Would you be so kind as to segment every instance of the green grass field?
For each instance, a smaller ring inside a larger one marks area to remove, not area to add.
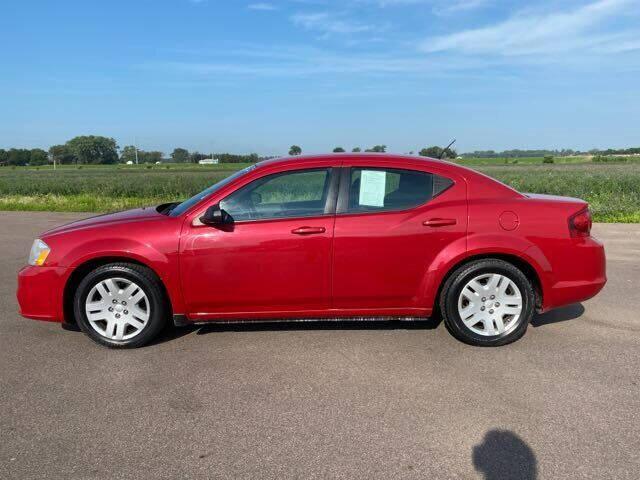
[[[188,198],[247,164],[224,164],[212,166],[165,164],[164,165],[116,166],[65,166],[54,171],[51,167],[0,167],[0,210],[86,211],[95,212],[106,212]],[[595,221],[640,223],[640,161],[633,159],[609,162],[593,162],[587,157],[554,158],[554,163],[544,163],[542,158],[508,159],[464,159],[457,162],[481,171],[523,192],[555,194],[581,198],[590,202]]]

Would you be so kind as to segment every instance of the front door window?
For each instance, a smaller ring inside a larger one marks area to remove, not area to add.
[[[324,215],[331,175],[331,168],[307,170],[288,172],[266,176],[257,180],[233,193],[220,202],[220,207],[232,216],[234,221],[243,221],[318,216]]]

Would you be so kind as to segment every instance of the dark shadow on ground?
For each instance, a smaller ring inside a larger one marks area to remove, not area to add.
[[[249,321],[242,323],[214,323],[193,327],[185,327],[192,330],[197,328],[197,334],[203,334],[219,332],[252,332],[267,331],[342,330],[427,330],[436,329],[441,320],[435,318],[406,321],[398,320],[366,320],[362,321],[352,320],[343,320],[279,321],[275,322]]]
[[[475,469],[482,474],[486,480],[508,480],[512,479],[525,480],[535,480],[537,476],[537,461],[533,450],[519,437],[511,431],[503,430],[491,430],[485,434],[482,443],[473,448],[472,458]]]
[[[167,342],[180,338],[193,332],[199,328],[197,326],[193,326],[177,327],[171,325],[165,328],[161,334],[150,342],[149,346],[161,344]]]
[[[442,320],[440,315],[436,314],[432,318],[412,320],[356,320],[352,319],[334,320],[274,321],[257,321],[247,320],[235,323],[212,323],[179,327],[169,327],[156,339],[150,345],[159,344],[179,338],[195,331],[199,335],[218,332],[305,331],[338,330],[431,330],[437,328]],[[572,320],[581,316],[585,310],[581,304],[576,304],[557,309],[541,314],[535,315],[531,323],[534,328],[558,322]]]
[[[532,327],[537,327],[560,322],[572,320],[578,318],[583,314],[585,310],[582,304],[579,303],[556,309],[540,314],[535,315],[530,324]]]

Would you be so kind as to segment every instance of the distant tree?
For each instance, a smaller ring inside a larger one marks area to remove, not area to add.
[[[289,154],[290,156],[300,155],[302,152],[301,146],[293,145],[290,147]]]
[[[79,136],[69,140],[66,144],[77,158],[79,163],[86,164],[112,164],[118,161],[117,145],[114,139],[106,137],[89,135],[91,136]]]
[[[7,165],[8,163],[9,156],[7,151],[3,149],[0,149],[0,166]]]
[[[367,152],[371,152],[382,153],[386,152],[386,145],[375,145],[375,146],[369,149],[365,150]]]
[[[150,151],[148,152],[142,152],[143,154],[143,162],[146,163],[155,163],[163,161],[164,153],[160,151]]]
[[[15,166],[23,166],[29,164],[31,156],[31,151],[27,149],[19,149],[13,148],[8,151],[7,156],[7,164]]]
[[[56,164],[72,164],[76,162],[76,158],[70,148],[66,145],[54,145],[49,148],[49,155],[52,161],[55,161]]]
[[[261,160],[257,153],[243,154],[245,155],[240,154],[220,153],[216,153],[212,155],[222,163],[255,163]]]
[[[35,148],[30,151],[30,156],[29,165],[44,165],[48,164],[49,160],[47,152],[44,150],[39,148]]]
[[[187,149],[181,148],[175,148],[171,154],[170,156],[173,162],[180,163],[185,163],[189,162],[189,152]]]
[[[435,158],[440,158],[443,148],[436,146],[432,146],[427,148],[423,148],[419,153],[420,156]],[[457,153],[454,149],[450,148],[444,153],[443,157],[452,159],[457,157]]]
[[[352,152],[357,153],[361,152],[361,148],[360,147],[356,147],[352,149]]]
[[[336,153],[344,153],[345,151],[345,149],[341,147],[337,147],[333,149],[333,152]]]
[[[196,151],[196,152],[191,153],[189,159],[190,157],[190,162],[194,163],[198,163],[201,159],[202,160],[209,157],[208,156],[199,152]]]
[[[162,161],[164,156],[163,152],[157,151],[151,151],[137,150],[138,159],[138,163],[154,163]],[[121,157],[121,161],[127,163],[125,162],[131,161],[135,163],[135,158],[136,152],[134,146],[127,146],[122,149]]]
[[[121,151],[120,158],[121,162],[126,163],[130,161],[135,164],[136,158],[136,147],[132,145],[129,145],[124,147]]]
[[[431,146],[433,147],[424,148],[419,151],[419,155],[421,156],[434,158],[438,158],[440,155],[442,149],[440,147],[436,146]]]

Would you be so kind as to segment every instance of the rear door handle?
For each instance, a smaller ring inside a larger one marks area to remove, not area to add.
[[[294,234],[301,235],[305,235],[320,234],[325,233],[326,230],[325,227],[314,227],[304,226],[292,230],[291,233]]]
[[[443,226],[454,225],[457,223],[456,219],[446,218],[433,218],[423,222],[424,227],[425,226],[432,227],[439,227]]]

